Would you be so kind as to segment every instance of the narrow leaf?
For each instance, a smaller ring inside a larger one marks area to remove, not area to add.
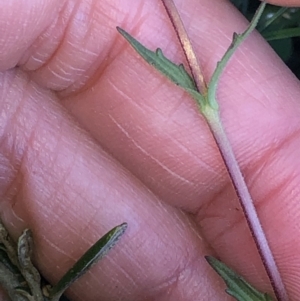
[[[264,33],[263,36],[267,41],[291,38],[300,36],[300,28],[298,27],[294,28],[289,28],[277,30],[272,31]]]
[[[159,48],[154,52],[148,49],[139,42],[123,29],[116,27],[119,32],[130,44],[144,60],[154,67],[160,72],[168,78],[174,83],[182,88],[191,95],[190,96],[196,100],[201,107],[204,103],[205,99],[198,91],[194,81],[182,64],[177,65],[165,57],[161,49]]]
[[[266,5],[265,1],[261,3],[247,28],[242,34],[238,34],[234,33],[233,36],[232,42],[220,61],[217,64],[217,66],[210,80],[208,87],[208,97],[209,103],[212,108],[218,109],[218,104],[216,98],[216,92],[219,80],[222,73],[224,69],[228,62],[239,46],[250,34],[255,28],[263,12]]]
[[[198,91],[191,76],[187,72],[182,64],[178,65],[174,63],[165,57],[161,49],[159,48],[154,52],[150,50],[145,47],[128,33],[124,30],[118,27],[116,28],[119,32],[130,44],[150,65],[152,65],[159,71],[170,79],[171,81],[185,89],[185,88]]]
[[[99,260],[104,257],[111,248],[116,244],[127,228],[127,224],[124,223],[118,226],[117,226],[111,230],[102,237],[89,249],[86,252],[74,265],[61,279],[56,286],[51,289],[49,294],[51,300],[58,300],[59,298],[67,288],[81,276],[86,272]]]
[[[288,7],[281,7],[280,9],[279,7],[277,11],[273,13],[272,12],[268,14],[272,16],[270,18],[266,18],[265,22],[260,22],[257,27],[257,29],[261,34],[268,29],[270,25],[271,25],[277,20],[282,17],[284,13],[288,10]]]
[[[268,294],[260,292],[253,287],[243,278],[228,267],[225,264],[211,256],[206,256],[205,258],[212,267],[222,278],[225,282],[227,286],[226,292],[237,300],[240,301],[272,301],[272,298]]]

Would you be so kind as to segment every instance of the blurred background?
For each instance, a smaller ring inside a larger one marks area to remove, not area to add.
[[[257,28],[277,53],[298,78],[300,80],[300,8],[291,8],[268,5],[267,6]],[[260,2],[259,0],[230,0],[244,15],[250,21]]]

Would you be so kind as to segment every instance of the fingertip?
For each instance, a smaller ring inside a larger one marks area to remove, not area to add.
[[[1,3],[0,18],[0,37],[1,35],[0,44],[0,70],[6,70],[16,66],[26,50],[37,38],[54,19],[57,13],[65,1],[53,1],[49,0],[45,1],[21,1],[15,0],[13,1],[5,1]]]

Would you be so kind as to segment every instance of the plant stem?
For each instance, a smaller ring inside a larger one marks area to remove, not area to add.
[[[233,185],[235,189],[249,227],[263,263],[278,301],[288,301],[289,299],[274,257],[269,245],[265,234],[260,222],[257,212],[241,171],[219,116],[218,105],[215,99],[216,89],[220,75],[228,61],[238,46],[249,35],[256,25],[266,3],[262,3],[260,7],[247,30],[241,35],[234,35],[233,41],[223,58],[218,64],[208,88],[208,105],[200,106],[202,115],[205,117],[220,151]],[[174,28],[179,38],[190,67],[192,71],[193,77],[199,89],[202,89],[202,95],[206,97],[207,87],[195,54],[178,12],[172,0],[161,0],[163,3],[172,22]]]
[[[222,125],[218,112],[214,110],[206,111],[206,119],[223,159],[242,208],[249,227],[261,258],[277,299],[280,301],[288,301],[289,299],[283,282],[274,257],[261,224],[253,201],[237,161],[226,133]]]
[[[179,15],[175,5],[172,0],[161,0],[171,21],[175,30],[175,31],[183,49],[194,80],[199,92],[202,94],[206,94],[207,90],[207,86],[202,73],[200,65],[196,56],[191,42],[186,31],[183,23]]]

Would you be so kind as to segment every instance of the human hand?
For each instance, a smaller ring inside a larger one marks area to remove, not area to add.
[[[178,62],[184,61],[180,48],[160,1],[99,1],[92,4],[81,0],[75,3],[52,1],[21,4],[18,0],[1,10],[2,30],[0,63],[1,69],[1,164],[2,220],[16,237],[25,226],[34,231],[36,263],[44,276],[55,283],[86,249],[110,228],[125,221],[129,224],[128,230],[116,248],[87,275],[71,287],[70,296],[72,300],[213,300],[231,300],[224,292],[224,285],[202,257],[208,254],[217,256],[240,273],[261,290],[270,291],[268,281],[216,146],[194,103],[187,95],[142,61],[114,29],[118,25],[129,31],[150,48],[161,47],[169,58]],[[225,126],[250,189],[291,297],[296,301],[299,297],[299,270],[298,216],[299,174],[298,162],[299,93],[298,82],[260,37],[252,35],[241,47],[231,61],[222,78],[218,94]],[[229,45],[233,31],[242,31],[246,25],[244,19],[226,1],[190,0],[177,4],[207,77],[211,75],[217,62]]]

